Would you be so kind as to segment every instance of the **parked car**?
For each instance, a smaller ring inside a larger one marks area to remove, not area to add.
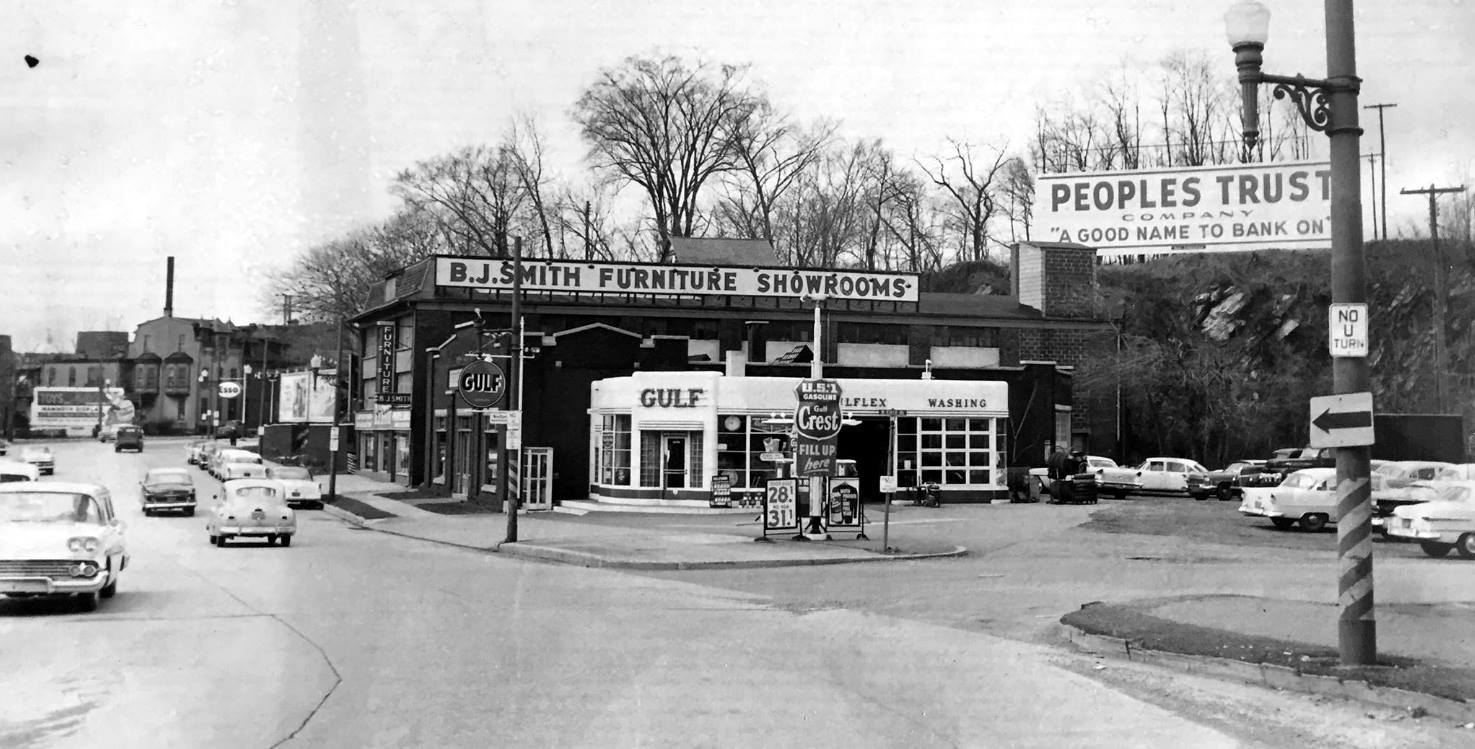
[[[111,598],[116,592],[120,574],[130,563],[124,534],[125,524],[116,517],[107,488],[93,483],[18,482],[0,484],[0,532],[7,540],[0,548],[0,593],[12,598],[35,597],[75,597],[78,608],[84,611],[96,610],[99,598]]]
[[[179,511],[188,516],[194,516],[197,503],[196,489],[188,470],[184,468],[156,468],[148,471],[140,483],[141,506],[144,516],[150,516],[162,511]]]
[[[1198,463],[1189,459],[1168,457],[1153,457],[1134,467],[1103,468],[1098,473],[1098,491],[1122,498],[1134,492],[1187,493],[1189,474],[1208,475],[1208,470]]]
[[[1267,470],[1285,474],[1306,468],[1335,468],[1335,456],[1333,448],[1318,448],[1310,446],[1302,448],[1284,448],[1275,451],[1271,458],[1266,461],[1265,466]]]
[[[220,444],[212,441],[205,441],[201,445],[196,462],[195,460],[196,465],[210,472],[215,453],[220,449]]]
[[[1380,531],[1385,539],[1400,540],[1391,536],[1388,529],[1388,525],[1397,508],[1428,502],[1437,498],[1442,482],[1428,481],[1416,481],[1408,485],[1395,489],[1390,489],[1382,493],[1374,492],[1374,503],[1371,524]],[[1375,481],[1387,479],[1375,473],[1372,478]]]
[[[1475,559],[1475,481],[1455,481],[1440,484],[1437,497],[1432,501],[1396,508],[1386,527],[1391,536],[1417,541],[1425,553],[1432,557],[1445,557],[1452,548],[1464,559]]]
[[[1416,481],[1425,481],[1434,479],[1444,468],[1453,467],[1454,464],[1440,461],[1389,461],[1379,465],[1374,469],[1373,473],[1383,476],[1391,487],[1396,488],[1406,487]]]
[[[261,456],[257,453],[245,450],[226,447],[217,450],[212,459],[210,473],[221,480],[227,480],[231,478],[265,478],[265,467]]]
[[[1276,528],[1285,529],[1299,523],[1303,530],[1315,532],[1334,522],[1336,518],[1335,468],[1310,468],[1293,471],[1276,487],[1248,487],[1243,490],[1244,496],[1238,511],[1245,516],[1269,518]]]
[[[7,483],[25,481],[39,481],[39,469],[34,465],[22,461],[5,459],[0,461],[0,483]]]
[[[211,511],[207,525],[207,530],[212,544],[223,548],[230,539],[243,537],[264,538],[270,546],[280,541],[282,546],[289,546],[297,530],[295,513],[286,503],[286,491],[280,482],[268,479],[239,479],[225,482],[218,497],[220,501]]]
[[[1074,485],[1084,489],[1083,481],[1089,481],[1097,491],[1091,492],[1074,492],[1078,495],[1090,495],[1094,503],[1094,498],[1099,492],[1099,478],[1102,470],[1109,468],[1118,468],[1117,464],[1112,458],[1101,456],[1087,455],[1084,459],[1086,464],[1085,471],[1074,476],[1072,480]],[[1047,466],[1028,469],[1029,480],[1033,485],[1038,486],[1040,495],[1054,498],[1054,491]]]
[[[1240,477],[1245,474],[1254,474],[1262,472],[1266,460],[1246,459],[1232,462],[1220,470],[1211,471],[1206,474],[1189,474],[1187,491],[1194,499],[1202,501],[1216,495],[1220,501],[1229,501],[1241,495]]]
[[[54,475],[54,457],[49,447],[40,445],[27,445],[21,448],[20,455],[22,461],[36,466],[41,475]]]
[[[126,449],[142,452],[144,448],[144,433],[143,428],[135,425],[118,425],[115,431],[115,452],[120,452]]]
[[[1441,469],[1437,472],[1433,480],[1436,481],[1446,481],[1475,480],[1475,463],[1463,463],[1461,464],[1454,464]]]
[[[187,444],[185,450],[186,462],[191,465],[199,465],[201,460],[202,452],[204,446],[209,443],[206,441],[195,441]]]
[[[4,456],[8,454],[9,444],[4,438],[0,438],[0,456]]]
[[[265,471],[266,477],[281,482],[286,492],[286,501],[289,507],[310,507],[321,508],[323,504],[321,499],[322,487],[315,481],[310,468],[295,466],[268,466]],[[843,464],[849,462],[853,472],[854,461],[837,461],[837,472],[843,470]]]

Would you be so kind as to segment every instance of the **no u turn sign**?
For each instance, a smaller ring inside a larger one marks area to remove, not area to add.
[[[1332,357],[1367,357],[1369,349],[1368,320],[1368,307],[1366,303],[1334,303],[1329,306],[1329,352]]]

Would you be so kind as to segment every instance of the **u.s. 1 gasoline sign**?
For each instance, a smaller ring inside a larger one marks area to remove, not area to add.
[[[841,388],[835,380],[802,380],[795,390],[798,401],[794,416],[795,440],[795,476],[831,475],[834,471],[837,448],[836,442],[841,426]]]

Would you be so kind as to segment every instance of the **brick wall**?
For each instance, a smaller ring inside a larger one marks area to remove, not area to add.
[[[1082,319],[1095,318],[1096,275],[1095,250],[1090,248],[1073,248],[1049,247],[1044,249],[1043,297],[1045,306],[1041,309],[1048,317]]]

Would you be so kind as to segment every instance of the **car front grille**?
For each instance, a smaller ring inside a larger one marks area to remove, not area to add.
[[[68,560],[0,560],[0,577],[26,577],[71,578],[71,568],[76,562]]]

